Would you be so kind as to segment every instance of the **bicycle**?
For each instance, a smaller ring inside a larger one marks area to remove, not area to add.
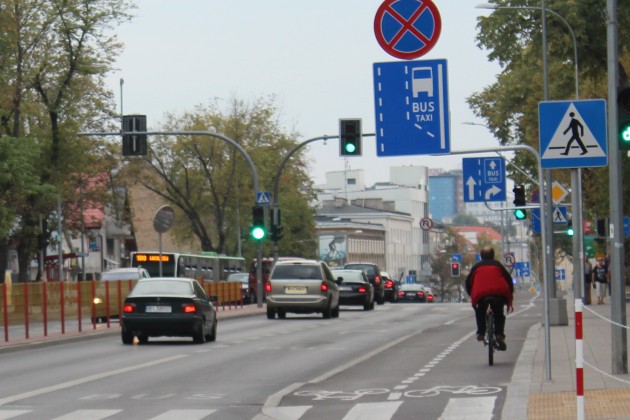
[[[488,304],[486,311],[485,319],[486,329],[486,333],[484,339],[484,346],[488,346],[488,361],[490,366],[492,366],[494,361],[494,352],[498,349],[498,345],[496,339],[495,332],[494,313],[492,308],[495,304],[503,302],[498,302],[496,297],[487,297],[483,300]]]

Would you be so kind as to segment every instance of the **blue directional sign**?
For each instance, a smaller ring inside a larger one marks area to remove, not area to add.
[[[530,263],[528,262],[516,262],[513,267],[517,277],[530,277]]]
[[[447,75],[447,60],[426,60],[377,63],[373,64],[374,78],[377,156],[385,156],[418,155],[423,154],[445,154],[450,152],[450,128]]]
[[[566,280],[566,270],[564,269],[555,269],[555,276],[554,274],[555,280],[564,281]]]
[[[542,168],[550,169],[557,168],[574,168],[607,166],[607,124],[606,101],[601,99],[593,100],[557,101],[539,102],[539,126],[541,161]]]
[[[452,254],[451,259],[452,262],[461,262],[463,257],[461,253],[454,253],[456,254]]]
[[[504,159],[499,157],[493,157],[491,158],[463,158],[463,167],[464,197],[464,202],[504,202],[506,199],[506,187],[505,164]]]

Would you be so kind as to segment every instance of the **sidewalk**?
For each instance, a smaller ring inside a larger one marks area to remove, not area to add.
[[[528,402],[527,415],[528,420],[549,419],[575,419],[577,415],[576,373],[575,360],[576,349],[574,313],[575,301],[572,292],[566,295],[568,319],[568,326],[550,326],[550,374],[551,380],[547,380],[545,356],[545,328],[539,324],[532,327],[522,354],[519,363],[523,362],[525,369],[529,370]],[[585,419],[630,419],[630,374],[612,375],[612,344],[611,340],[612,324],[606,320],[611,318],[611,305],[609,296],[604,305],[591,304],[583,308],[584,394]],[[626,312],[630,309],[628,293],[626,295]],[[626,328],[626,338],[630,336]],[[526,365],[528,357],[530,364]]]
[[[108,329],[107,324],[103,323],[96,324],[96,328],[88,321],[83,323],[81,332],[78,331],[77,322],[76,320],[68,320],[64,335],[60,333],[60,327],[54,327],[55,322],[49,322],[49,332],[47,336],[43,336],[43,327],[34,325],[30,327],[29,339],[25,339],[24,328],[21,333],[14,333],[9,335],[9,341],[4,341],[4,336],[0,336],[0,351],[7,349],[16,348],[27,345],[42,345],[46,343],[52,343],[56,342],[106,334],[120,334],[119,324],[117,319],[112,320]],[[239,317],[260,315],[261,316],[266,313],[266,307],[258,308],[256,304],[231,307],[217,307],[217,314],[218,320]],[[56,324],[60,324],[57,320]]]

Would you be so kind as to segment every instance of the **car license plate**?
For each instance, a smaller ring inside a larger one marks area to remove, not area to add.
[[[415,293],[413,292],[407,292],[406,295],[410,297],[416,296],[415,295]]]
[[[161,305],[160,306],[154,305],[147,305],[145,311],[147,313],[169,313],[173,312],[171,306],[167,306]]]
[[[340,286],[339,289],[341,291],[352,291],[352,287],[348,286]]]
[[[288,286],[286,287],[285,288],[285,293],[288,294],[305,294],[308,292],[307,291],[306,287],[294,287]]]

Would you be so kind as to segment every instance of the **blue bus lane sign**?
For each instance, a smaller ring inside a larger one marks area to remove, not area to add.
[[[464,202],[502,202],[506,200],[506,187],[505,164],[504,159],[499,157],[494,157],[490,158],[463,158]]]
[[[450,126],[447,79],[447,61],[443,59],[377,63],[373,64],[374,79],[377,156],[392,156],[434,154],[446,154],[450,152]]]

